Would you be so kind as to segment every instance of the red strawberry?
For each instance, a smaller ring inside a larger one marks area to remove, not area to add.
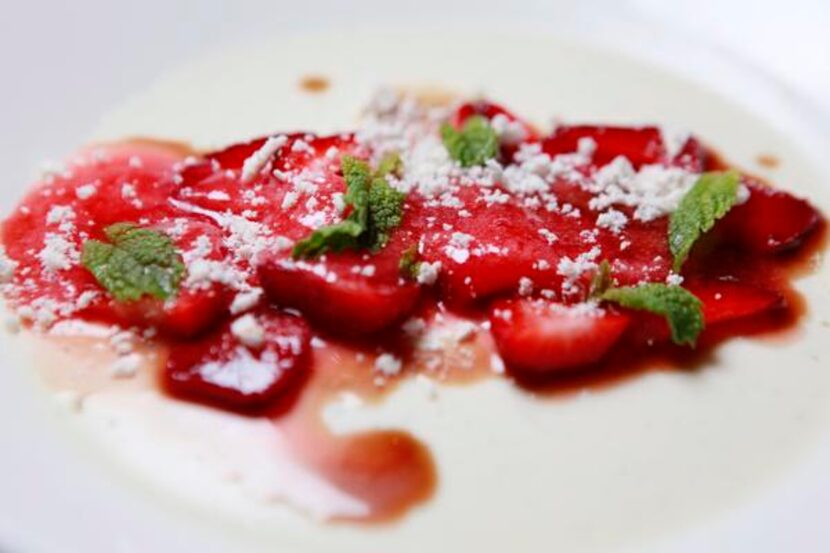
[[[559,296],[564,279],[559,269],[560,262],[574,262],[595,250],[591,262],[598,263],[604,259],[614,260],[614,274],[621,284],[634,283],[644,279],[664,280],[670,270],[671,258],[665,238],[666,221],[662,219],[645,223],[631,219],[619,236],[606,229],[594,229],[598,213],[588,207],[584,192],[567,189],[563,183],[555,192],[563,200],[558,208],[549,212],[543,204],[517,205],[518,201],[503,203],[489,203],[484,199],[487,195],[501,192],[495,189],[460,188],[455,195],[463,205],[465,216],[459,217],[457,207],[425,206],[411,218],[423,227],[412,230],[414,235],[423,234],[422,256],[428,262],[441,261],[442,268],[439,282],[444,298],[452,303],[461,305],[485,299],[494,295],[516,292],[522,278],[531,280],[535,290],[551,290]],[[568,299],[573,300],[585,295],[593,275],[589,269],[568,291]],[[562,212],[565,197],[580,204],[577,208]]]
[[[202,282],[188,283],[188,278],[193,276],[186,272],[178,293],[167,300],[146,296],[136,301],[118,302],[96,283],[95,287],[101,294],[77,315],[87,319],[119,324],[123,326],[154,327],[163,334],[179,338],[187,338],[197,335],[212,326],[226,313],[230,298],[230,290],[213,282]],[[174,219],[166,218],[148,226],[171,236],[179,252],[185,253],[198,249],[197,242],[202,240],[209,248],[209,253],[201,257],[209,262],[227,264],[227,253],[221,242],[220,230],[208,222],[190,217],[181,216]],[[101,238],[101,228],[92,237]],[[180,235],[173,231],[174,226],[180,228]]]
[[[683,285],[702,301],[704,318],[707,326],[758,315],[769,310],[780,308],[784,306],[784,299],[779,293],[740,282],[728,280],[710,280],[698,279],[689,281]]]
[[[665,149],[660,131],[655,127],[638,127],[584,126],[559,126],[552,135],[543,140],[542,145],[543,151],[553,156],[558,154],[569,153],[577,151],[579,140],[583,138],[590,138],[595,141],[597,147],[593,155],[593,165],[598,166],[603,166],[618,156],[626,156],[635,168],[647,164],[657,163],[663,160],[665,155]]]
[[[778,252],[798,246],[820,223],[821,215],[809,203],[786,192],[750,182],[748,186],[750,190],[750,197],[745,203],[735,206],[718,225],[721,233],[729,241],[755,252]]]
[[[699,173],[710,169],[711,155],[698,139],[693,136],[689,136],[680,149],[671,160],[669,160],[670,165],[680,167],[691,172]]]
[[[400,257],[387,247],[378,256],[370,256],[351,251],[328,254],[318,261],[296,261],[284,256],[272,256],[264,261],[259,268],[261,283],[271,301],[280,306],[298,308],[306,317],[335,334],[351,336],[370,334],[383,330],[402,320],[414,310],[420,295],[420,288],[413,282],[401,279],[398,264]]]
[[[499,352],[508,368],[521,376],[538,377],[579,370],[600,361],[619,340],[630,323],[627,315],[606,310],[594,312],[536,300],[505,300],[494,303],[490,316],[493,336]]]
[[[183,290],[175,299],[166,301],[147,298],[131,303],[116,303],[80,262],[84,242],[89,239],[102,239],[104,229],[114,223],[128,222],[167,231],[178,224],[185,232],[174,240],[182,251],[198,236],[207,237],[215,247],[221,238],[215,226],[192,216],[179,213],[168,203],[168,198],[175,187],[173,166],[187,153],[180,148],[141,142],[95,148],[81,153],[69,172],[51,178],[37,187],[23,202],[23,206],[4,222],[3,233],[8,254],[19,263],[18,279],[8,294],[14,306],[42,311],[45,305],[53,316],[36,316],[44,325],[66,317],[79,316],[92,320],[129,326],[157,326],[162,331],[177,335],[191,335],[213,323],[223,312],[226,302],[221,290],[212,287],[196,290]],[[45,266],[40,257],[50,236],[58,236],[66,249],[67,266],[55,270]]]
[[[277,150],[272,158],[250,182],[242,182],[240,170],[246,159],[262,145],[263,139],[237,145],[209,154],[197,164],[185,168],[182,174],[183,183],[176,195],[176,200],[198,208],[220,213],[229,213],[263,225],[274,234],[297,240],[308,234],[312,229],[339,218],[334,195],[346,192],[346,186],[340,171],[340,159],[342,155],[357,155],[360,149],[350,135],[315,137],[304,134],[287,135],[287,142]]]
[[[701,300],[704,319],[707,328],[717,325],[756,317],[785,306],[785,300],[778,292],[733,280],[721,279],[693,278],[682,285]],[[630,315],[636,320],[628,339],[632,344],[650,344],[667,342],[670,338],[670,330],[664,318],[645,312],[630,311]]]
[[[277,399],[301,381],[307,370],[310,356],[310,330],[302,318],[270,309],[265,309],[245,316],[243,323],[252,323],[256,331],[256,341],[251,337],[240,339],[233,330],[241,325],[237,322],[229,322],[199,340],[173,343],[163,376],[166,387],[174,394],[185,398],[209,402],[236,409],[260,407]]]

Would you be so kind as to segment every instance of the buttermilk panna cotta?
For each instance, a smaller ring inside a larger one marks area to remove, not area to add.
[[[39,181],[3,223],[0,274],[3,295],[20,322],[43,334],[63,323],[80,321],[110,327],[109,341],[120,357],[111,373],[121,379],[134,375],[140,362],[132,348],[136,342],[156,344],[162,353],[157,385],[172,396],[239,413],[306,420],[290,433],[298,456],[333,486],[363,499],[370,508],[354,519],[382,519],[396,516],[429,497],[436,480],[428,449],[406,432],[380,431],[334,437],[318,425],[325,390],[381,393],[398,380],[420,372],[446,379],[489,374],[534,390],[554,389],[572,379],[603,375],[667,360],[680,363],[729,337],[788,326],[797,319],[799,302],[787,279],[794,253],[807,252],[825,223],[810,203],[730,168],[693,136],[667,138],[658,127],[560,126],[545,134],[497,104],[481,100],[437,107],[403,94],[383,92],[373,100],[359,129],[325,137],[305,132],[277,133],[206,153],[159,142],[132,142],[87,148]]]

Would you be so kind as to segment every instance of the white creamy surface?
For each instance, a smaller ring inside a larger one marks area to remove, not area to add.
[[[827,440],[830,415],[830,377],[827,341],[830,334],[830,292],[826,267],[796,283],[809,299],[810,311],[797,336],[767,340],[738,339],[717,350],[712,361],[697,371],[647,374],[600,391],[543,399],[518,390],[504,380],[492,379],[476,385],[434,389],[417,380],[409,381],[379,406],[338,404],[327,410],[327,419],[338,432],[378,426],[408,429],[430,447],[438,466],[439,484],[435,498],[393,526],[368,529],[358,526],[321,524],[276,502],[272,491],[307,477],[300,467],[268,463],[280,440],[268,423],[165,400],[153,392],[120,390],[87,398],[80,413],[67,410],[104,454],[128,465],[135,481],[154,490],[153,496],[180,499],[160,508],[204,519],[203,532],[235,542],[234,550],[371,551],[529,550],[590,551],[612,546],[644,546],[756,500],[817,444]],[[658,122],[694,131],[742,167],[761,172],[754,161],[756,154],[772,152],[783,164],[768,176],[830,212],[827,178],[796,152],[785,138],[734,105],[650,67],[565,43],[477,35],[461,38],[448,35],[339,37],[287,39],[217,55],[171,75],[103,119],[95,139],[149,136],[218,145],[276,131],[347,129],[374,89],[381,84],[438,85],[467,94],[482,93],[543,125],[555,117],[574,122]],[[304,507],[318,516],[325,514],[324,495],[350,510],[362,507],[319,481]],[[324,94],[302,94],[296,83],[308,73],[328,76],[333,86]]]

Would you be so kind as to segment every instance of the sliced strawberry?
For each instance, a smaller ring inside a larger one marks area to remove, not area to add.
[[[552,135],[543,140],[542,145],[543,151],[552,156],[558,154],[571,153],[577,151],[580,139],[587,138],[593,139],[596,144],[596,149],[593,155],[593,162],[595,166],[603,166],[618,156],[625,156],[636,169],[642,165],[657,163],[663,160],[665,155],[665,149],[659,128],[653,127],[623,127],[601,126],[559,126]]]
[[[179,147],[142,141],[98,147],[81,152],[68,171],[51,177],[36,187],[2,226],[7,254],[18,262],[19,271],[8,295],[12,303],[24,313],[34,310],[34,319],[43,324],[50,324],[60,319],[78,316],[92,320],[129,326],[157,326],[172,333],[189,335],[215,320],[224,308],[219,292],[211,289],[186,291],[172,301],[146,300],[129,305],[115,303],[87,269],[81,265],[81,253],[86,239],[103,239],[104,229],[114,223],[128,222],[167,231],[179,218],[190,232],[179,237],[177,247],[187,246],[182,241],[203,235],[219,241],[218,229],[208,223],[177,212],[167,201],[176,186],[173,166],[184,158],[188,151]],[[56,268],[43,261],[48,242],[57,240],[61,245],[57,256],[66,262]]]
[[[439,281],[443,299],[457,305],[469,304],[498,295],[518,292],[520,282],[530,281],[537,292],[544,290],[562,299],[562,287],[574,264],[584,267],[583,275],[568,277],[564,299],[573,300],[584,298],[593,275],[591,266],[605,259],[614,261],[614,274],[621,284],[635,283],[644,279],[664,280],[670,271],[671,257],[665,237],[667,222],[663,219],[646,223],[631,219],[619,235],[605,228],[594,228],[599,213],[588,208],[585,192],[563,185],[556,188],[556,195],[562,200],[557,208],[550,210],[540,201],[525,202],[518,198],[504,203],[488,201],[495,194],[504,194],[500,189],[461,187],[454,195],[463,207],[464,216],[459,216],[459,208],[428,205],[412,219],[424,226],[413,230],[413,235],[423,234],[421,252],[425,261],[442,263]],[[563,209],[566,198],[578,204]]]
[[[693,136],[689,136],[685,141],[679,150],[669,162],[671,165],[679,167],[691,172],[699,173],[710,169],[711,155],[699,140]]]
[[[270,309],[264,309],[245,316],[252,318],[257,335],[256,342],[249,338],[241,338],[233,331],[235,322],[229,322],[199,340],[174,343],[163,374],[165,386],[174,394],[188,399],[216,403],[223,407],[242,409],[260,407],[277,399],[301,381],[308,368],[310,353],[310,330],[302,318]]]
[[[719,224],[718,229],[727,240],[757,253],[778,252],[796,247],[820,224],[821,216],[817,210],[806,201],[783,191],[752,183],[747,183],[751,194],[745,203],[735,206]]]
[[[782,295],[778,292],[730,279],[693,278],[682,285],[700,299],[706,328],[759,316],[765,313],[784,308],[786,304]],[[629,313],[635,320],[627,340],[633,344],[652,344],[668,342],[671,335],[668,325],[663,317],[644,312],[633,311]]]
[[[490,315],[492,332],[497,348],[507,367],[519,375],[528,377],[543,376],[579,370],[600,361],[619,340],[630,323],[627,315],[605,310],[594,311],[535,300],[505,300],[494,303]]]
[[[287,140],[262,167],[252,181],[243,183],[240,169],[244,163],[263,144],[263,139],[237,145],[209,154],[198,163],[185,168],[182,173],[183,182],[175,198],[177,202],[219,214],[232,214],[263,225],[274,234],[296,240],[308,234],[311,230],[340,218],[335,195],[345,193],[346,186],[340,171],[340,160],[343,155],[357,155],[362,153],[351,135],[316,137],[305,134],[286,135]]]
[[[188,267],[177,294],[167,300],[146,296],[136,301],[118,302],[96,283],[95,288],[100,294],[87,306],[76,314],[84,319],[118,324],[125,327],[154,328],[165,335],[181,338],[188,338],[199,334],[212,326],[226,314],[231,295],[230,291],[224,286],[207,279],[194,281],[190,270],[198,270],[198,264],[203,262],[223,265],[229,263],[219,228],[206,221],[186,216],[180,216],[173,219],[165,217],[156,223],[145,226],[168,234],[187,262],[198,251],[206,246],[208,251],[199,255],[200,261],[195,261]],[[92,238],[102,238],[102,229],[98,229]]]
[[[696,279],[685,283],[685,287],[701,300],[703,304],[703,312],[705,321],[708,326],[757,315],[767,311],[784,307],[784,299],[779,293],[758,287],[731,280],[710,280]]]
[[[398,266],[400,256],[387,249],[377,256],[371,256],[351,251],[329,254],[319,261],[295,261],[285,256],[273,256],[265,260],[259,268],[261,283],[271,301],[278,305],[298,309],[313,322],[338,335],[354,336],[374,333],[387,328],[404,319],[413,311],[420,296],[420,288],[412,282],[401,278]]]

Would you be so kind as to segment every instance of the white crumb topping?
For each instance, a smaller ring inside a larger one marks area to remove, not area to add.
[[[466,262],[470,256],[470,252],[469,247],[474,238],[472,235],[459,232],[453,232],[447,245],[444,249],[444,253],[454,261],[457,263],[462,264]]]
[[[121,187],[121,195],[123,199],[136,199],[137,195],[136,189],[134,185],[130,183],[123,183]]]
[[[460,344],[474,337],[478,330],[478,326],[474,323],[470,321],[460,320],[456,320],[440,323],[436,318],[436,323],[426,328],[426,331],[421,333],[415,344],[418,349],[425,351],[451,351]]]
[[[71,268],[73,265],[78,263],[80,259],[80,254],[76,248],[75,244],[70,241],[63,235],[52,233],[46,233],[44,240],[44,247],[37,255],[43,269],[46,273],[50,273]]]
[[[248,290],[237,293],[232,302],[230,308],[230,312],[235,315],[247,311],[257,305],[263,296],[263,288],[255,287]]]
[[[672,272],[666,278],[666,284],[670,285],[674,285],[678,286],[682,284],[684,280],[683,276]]]
[[[97,193],[97,187],[93,184],[86,184],[78,187],[75,191],[76,197],[81,200],[84,200],[88,199]]]
[[[566,294],[574,292],[575,283],[584,273],[596,270],[598,266],[595,260],[600,256],[601,252],[599,247],[595,246],[590,250],[580,254],[575,259],[565,256],[560,259],[557,266],[557,274],[564,277],[562,288]]]
[[[558,240],[558,236],[553,232],[546,228],[541,228],[537,231],[541,236],[545,238],[549,245],[551,245]]]
[[[668,167],[661,165],[644,165],[636,172],[627,157],[618,156],[596,172],[593,178],[582,183],[583,187],[596,195],[589,201],[589,207],[594,210],[602,211],[615,204],[634,207],[633,218],[642,221],[649,221],[673,212],[681,200],[700,176],[678,167]]]
[[[265,336],[265,330],[254,315],[247,314],[235,319],[231,325],[231,333],[244,345],[255,348],[259,347],[263,344]]]
[[[416,277],[417,282],[424,285],[432,285],[437,281],[442,265],[441,261],[436,261],[431,263],[427,262],[422,262],[418,265]]]
[[[597,216],[596,223],[598,227],[606,228],[618,235],[625,227],[628,222],[628,217],[622,212],[613,208],[609,208]]]
[[[529,278],[525,277],[521,277],[519,280],[518,293],[521,296],[528,296],[532,294],[534,289],[533,281]]]
[[[383,353],[376,358],[374,365],[374,370],[384,376],[394,376],[400,373],[402,369],[402,362],[400,359],[389,353]]]
[[[205,381],[220,387],[234,390],[246,395],[264,392],[273,384],[282,372],[282,368],[276,355],[270,351],[263,352],[261,360],[257,359],[245,347],[239,347],[235,351],[232,359],[222,362],[211,361],[199,367],[199,374]]]
[[[247,183],[257,176],[268,163],[276,152],[287,143],[288,137],[283,135],[269,137],[261,147],[244,161],[241,174],[241,179],[243,183]]]
[[[141,366],[142,360],[140,354],[132,353],[120,357],[113,362],[110,368],[111,375],[115,378],[131,378],[135,376]]]
[[[48,213],[46,219],[46,223],[47,225],[64,223],[75,219],[76,215],[74,209],[70,206],[62,206],[56,205],[51,208]]]
[[[514,144],[519,143],[527,137],[527,133],[523,124],[518,121],[512,120],[503,114],[496,114],[490,121],[491,126],[498,136],[501,142],[508,144]]]

